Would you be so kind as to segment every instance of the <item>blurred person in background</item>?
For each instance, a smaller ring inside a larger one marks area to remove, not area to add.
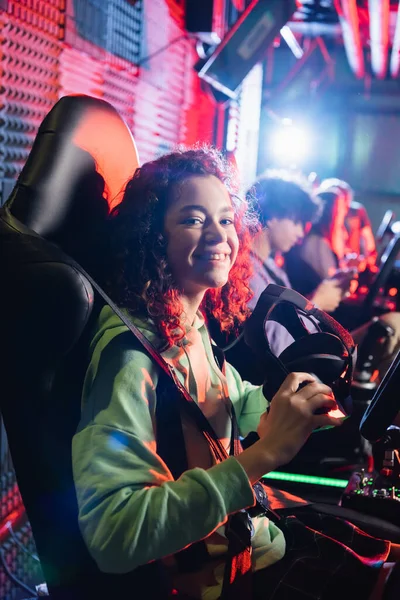
[[[340,190],[344,196],[347,207],[347,212],[344,223],[345,229],[347,233],[347,237],[345,241],[344,255],[350,255],[355,258],[361,257],[366,259],[369,262],[375,263],[376,253],[376,245],[375,240],[367,210],[363,204],[354,200],[354,191],[348,183],[342,180],[335,178],[330,178],[322,181],[318,189],[318,193]]]
[[[320,202],[314,195],[306,180],[283,171],[269,171],[257,181],[247,193],[248,203],[253,204],[258,213],[260,224],[259,230],[253,235],[251,254],[253,273],[250,284],[253,295],[248,304],[251,310],[254,309],[261,294],[270,283],[291,288],[291,283],[282,265],[282,255],[287,252],[303,238],[305,232],[318,217],[320,210]],[[249,352],[242,335],[232,340],[225,337],[218,331],[218,325],[210,320],[209,325],[214,340],[225,349],[227,358],[238,370],[244,378],[254,383],[262,383],[264,375],[253,355]],[[311,301],[324,311],[331,312],[339,305],[343,294],[341,289],[334,280],[326,280],[313,287],[313,293],[309,296]],[[283,350],[293,342],[293,336],[280,324],[270,320],[266,325],[266,331],[271,349],[275,355],[279,356]],[[311,331],[315,329],[315,324],[305,319],[307,328]]]
[[[326,278],[331,278],[341,267],[345,258],[346,238],[345,221],[349,207],[347,196],[338,188],[332,188],[328,192],[318,192],[317,197],[321,203],[322,211],[318,220],[313,225],[296,250],[298,255],[314,273],[313,284],[315,287]]]
[[[295,177],[283,171],[271,171],[259,179],[247,193],[248,199],[254,202],[258,212],[261,227],[259,232],[253,237],[252,254],[254,272],[251,284],[254,295],[249,304],[253,309],[261,293],[270,282],[287,287],[292,287],[290,278],[285,270],[282,256],[296,246],[303,240],[305,232],[310,230],[312,223],[318,220],[321,210],[321,203],[318,197],[314,195],[306,181],[299,176]],[[317,285],[313,285],[312,292],[306,296],[323,311],[332,312],[340,303],[342,296],[341,290],[335,280],[320,278]]]
[[[321,282],[330,277],[339,279],[342,273],[346,274],[345,270],[339,271],[343,264],[345,246],[343,242],[345,226],[344,225],[349,206],[348,195],[339,187],[333,187],[326,191],[319,192],[317,196],[322,204],[322,210],[319,220],[313,224],[309,232],[298,246],[287,257],[287,267],[295,289],[304,294],[308,293],[312,295],[312,288],[317,290]],[[395,355],[400,348],[400,312],[391,312],[380,316],[379,320],[388,330],[387,344],[378,369],[381,378],[390,365]],[[364,312],[358,308],[356,312],[352,311],[352,322],[350,328],[347,323],[343,323],[348,329],[352,329],[352,336],[357,343],[361,344],[374,321],[368,320],[366,323]],[[340,315],[335,314],[335,318],[341,321]]]

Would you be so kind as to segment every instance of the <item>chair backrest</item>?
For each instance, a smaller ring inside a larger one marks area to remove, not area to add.
[[[114,577],[101,574],[88,553],[79,531],[77,505],[71,465],[71,441],[80,417],[80,397],[87,360],[87,345],[93,317],[94,296],[91,285],[72,264],[66,252],[79,261],[86,234],[94,229],[108,213],[109,207],[119,201],[119,193],[138,165],[138,156],[133,139],[125,123],[109,103],[86,96],[69,96],[61,99],[43,121],[28,160],[7,203],[0,211],[0,272],[1,282],[0,307],[3,323],[0,340],[5,358],[0,367],[0,404],[19,486],[31,525],[46,579],[53,599],[115,597]]]

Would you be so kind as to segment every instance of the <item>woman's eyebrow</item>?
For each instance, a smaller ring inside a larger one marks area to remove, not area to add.
[[[193,204],[195,205],[186,205],[181,208],[180,208],[179,212],[181,213],[186,212],[192,210],[196,210],[200,211],[204,213],[206,212],[206,210],[203,206]]]
[[[197,210],[202,212],[206,215],[207,210],[204,206],[200,205],[194,205],[186,205],[182,207],[179,211],[181,213],[187,212],[193,210]],[[227,206],[222,208],[219,212],[222,214],[223,213],[234,213],[234,209],[230,206]]]

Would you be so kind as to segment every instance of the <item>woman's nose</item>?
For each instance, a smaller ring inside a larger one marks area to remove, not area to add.
[[[213,222],[213,223],[208,224],[210,225],[206,228],[206,236],[208,240],[217,241],[224,241],[227,239],[227,235],[225,230],[221,224]]]

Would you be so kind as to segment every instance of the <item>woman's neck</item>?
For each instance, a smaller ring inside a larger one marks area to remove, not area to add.
[[[192,296],[191,295],[183,294],[179,297],[183,308],[183,312],[181,318],[181,324],[184,326],[192,326],[204,296],[204,292],[200,293]]]

